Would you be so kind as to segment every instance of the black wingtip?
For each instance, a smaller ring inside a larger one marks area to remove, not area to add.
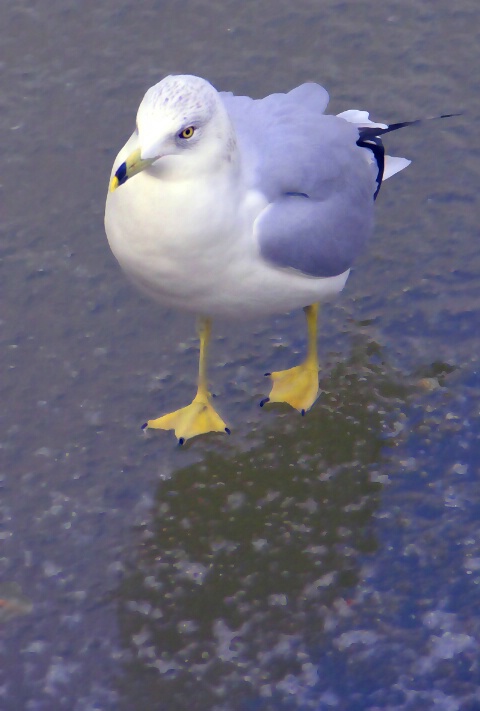
[[[431,119],[434,119],[439,118],[439,119],[456,117],[464,115],[463,114],[463,112],[456,112],[458,113],[446,114],[440,115],[435,117],[431,117]]]
[[[378,196],[383,179],[385,166],[385,150],[381,139],[377,136],[371,135],[367,135],[363,133],[363,128],[359,128],[359,132],[360,136],[356,143],[359,147],[371,150],[377,165],[377,175],[376,180],[377,186],[373,196],[375,201]]]
[[[381,128],[369,126],[359,127],[359,133],[362,140],[371,140],[382,135],[407,127],[421,124],[425,121],[428,121],[461,116],[461,112],[458,113],[444,114],[436,116],[432,116],[413,120],[389,124],[386,128]]]
[[[463,114],[460,113],[454,113],[450,114],[446,114],[409,121],[393,123],[384,128],[375,127],[369,126],[359,127],[359,138],[356,145],[363,148],[367,148],[371,150],[375,159],[378,168],[376,181],[377,185],[374,195],[374,200],[377,198],[383,179],[385,164],[385,150],[380,136],[403,128],[420,124],[426,121],[455,117]]]

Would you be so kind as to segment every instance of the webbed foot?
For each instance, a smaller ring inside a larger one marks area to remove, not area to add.
[[[199,435],[214,432],[225,432],[230,435],[230,430],[211,404],[210,397],[202,394],[198,394],[189,405],[171,413],[169,413],[158,418],[147,421],[142,429],[153,429],[174,430],[175,435],[178,439],[180,445],[184,444],[187,440]]]
[[[319,389],[318,372],[318,367],[314,367],[309,363],[306,362],[292,368],[267,374],[271,377],[273,384],[269,397],[264,399],[260,404],[262,406],[268,402],[277,403],[286,403],[301,412],[302,415],[311,408],[318,396]]]

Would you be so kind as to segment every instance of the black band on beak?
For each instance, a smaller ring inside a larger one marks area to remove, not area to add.
[[[123,162],[116,171],[115,176],[116,177],[118,182],[118,186],[119,186],[125,183],[128,178],[126,162]]]

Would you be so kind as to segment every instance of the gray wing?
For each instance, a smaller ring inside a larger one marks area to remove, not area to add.
[[[304,274],[316,277],[335,276],[347,270],[361,251],[373,227],[373,197],[375,190],[375,171],[366,158],[364,148],[357,147],[358,127],[340,118],[323,114],[328,98],[326,91],[316,84],[305,84],[286,94],[275,94],[258,101],[244,97],[221,95],[236,129],[243,161],[252,187],[264,193],[270,205],[256,219],[255,232],[262,257],[278,267],[297,269]]]

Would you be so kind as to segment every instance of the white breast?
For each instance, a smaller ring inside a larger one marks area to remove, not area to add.
[[[306,276],[293,270],[274,267],[261,258],[254,236],[253,222],[267,205],[265,197],[259,192],[245,189],[242,180],[230,179],[228,172],[213,175],[207,182],[198,180],[164,181],[159,191],[159,178],[152,170],[142,172],[108,195],[105,216],[105,227],[111,249],[125,272],[138,288],[161,304],[193,313],[231,318],[247,318],[289,311],[330,297],[342,290],[349,272],[336,277],[320,279]],[[122,158],[121,153],[115,167]]]

